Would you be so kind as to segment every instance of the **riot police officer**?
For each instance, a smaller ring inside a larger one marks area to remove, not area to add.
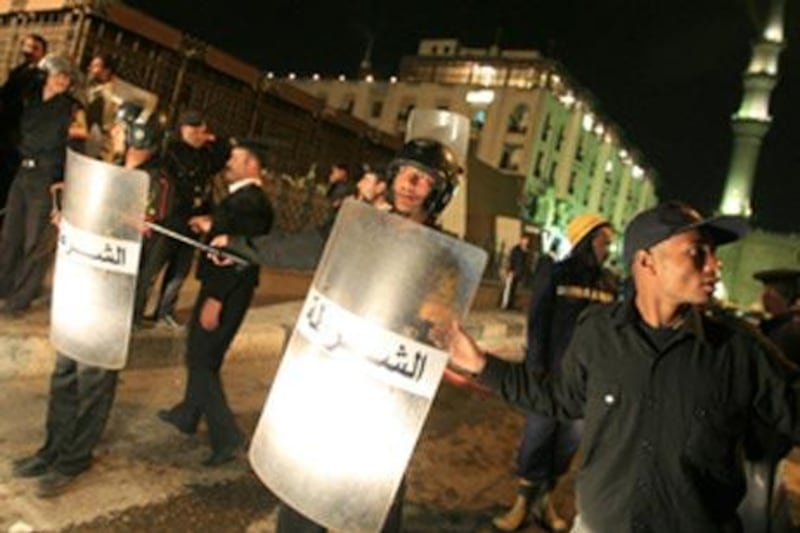
[[[54,497],[69,489],[77,477],[91,467],[93,451],[101,438],[111,410],[118,380],[118,371],[85,364],[58,352],[50,384],[44,444],[33,455],[13,461],[13,473],[15,477],[38,477],[37,496],[43,498]],[[112,136],[120,149],[124,150],[124,160],[120,161],[127,168],[152,169],[151,157],[157,138],[151,125],[131,120],[135,107],[124,107],[112,131]]]
[[[456,188],[461,170],[454,152],[447,146],[435,140],[421,138],[409,140],[387,167],[388,185],[387,199],[391,205],[391,212],[430,227],[437,227],[438,216],[450,201]],[[314,533],[326,531],[324,527],[315,523],[290,507],[283,505],[279,511],[276,531],[280,533]],[[382,528],[384,532],[401,532],[403,500],[406,484],[402,482]]]

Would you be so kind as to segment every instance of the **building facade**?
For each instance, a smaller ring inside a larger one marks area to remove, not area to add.
[[[406,57],[401,62],[398,75],[387,80],[376,80],[370,74],[358,79],[324,79],[317,75],[302,79],[291,73],[289,83],[326,102],[328,106],[349,114],[388,134],[403,134],[410,111],[415,108],[446,109],[469,117],[472,125],[472,162],[468,167],[466,235],[471,241],[484,242],[497,225],[494,217],[518,217],[524,224],[543,230],[551,237],[561,237],[565,225],[574,215],[587,211],[600,211],[620,229],[635,213],[656,203],[655,176],[639,152],[624,139],[621,129],[610,120],[597,112],[593,96],[573,80],[562,66],[532,50],[501,50],[495,47],[486,49],[465,47],[455,39],[427,39],[420,42],[417,55]],[[484,192],[493,188],[514,193],[494,195],[496,204],[487,209],[485,196],[470,195],[476,187]],[[491,183],[475,184],[477,176]]]
[[[260,138],[270,147],[268,167],[278,174],[306,175],[313,166],[325,171],[334,162],[346,162],[353,164],[385,162],[401,146],[398,136],[381,132],[350,114],[327,108],[323,102],[218,49],[120,2],[95,0],[0,0],[0,84],[4,81],[9,70],[19,62],[19,49],[22,36],[34,32],[48,39],[50,51],[67,55],[83,68],[96,53],[112,53],[119,59],[119,76],[159,95],[161,117],[166,125],[172,124],[180,111],[189,108],[203,110],[213,131],[225,134]]]

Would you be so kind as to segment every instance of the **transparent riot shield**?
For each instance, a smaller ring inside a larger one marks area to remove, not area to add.
[[[407,122],[405,141],[417,138],[428,138],[436,140],[449,146],[453,149],[461,166],[466,167],[467,154],[470,134],[470,122],[466,116],[448,111],[436,109],[412,109]]]
[[[52,294],[50,339],[58,351],[82,363],[113,369],[124,368],[128,352],[136,282],[141,248],[141,234],[139,230],[145,214],[149,177],[147,173],[112,165],[68,151],[65,172],[65,181]]]
[[[263,410],[249,451],[250,461],[259,478],[285,503],[327,528],[346,531],[379,531],[396,493],[439,384],[448,356],[431,342],[430,331],[465,315],[480,281],[487,257],[483,250],[393,214],[386,213],[349,199],[340,211]]]

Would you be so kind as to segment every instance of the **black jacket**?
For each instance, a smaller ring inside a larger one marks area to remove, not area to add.
[[[49,174],[53,180],[61,178],[69,139],[69,128],[76,111],[79,107],[79,103],[66,93],[57,94],[45,102],[40,92],[26,100],[20,123],[20,137],[18,147],[19,155],[23,158],[30,158],[36,160],[38,170],[44,174]]]
[[[163,157],[166,173],[173,181],[172,205],[168,225],[182,231],[188,231],[185,224],[191,216],[208,213],[210,204],[211,178],[223,169],[229,157],[230,145],[227,140],[219,140],[196,149],[179,139],[170,142],[164,151]]]
[[[558,371],[563,354],[571,338],[578,316],[588,305],[595,304],[610,303],[616,299],[618,281],[612,273],[598,266],[589,266],[578,256],[571,256],[555,264],[544,263],[541,270],[538,274],[539,280],[528,311],[526,363],[530,371]]]
[[[214,209],[212,215],[212,227],[208,237],[210,239],[221,234],[249,237],[269,233],[274,217],[270,202],[261,187],[257,185],[246,185],[223,199]],[[209,296],[221,300],[234,289],[241,286],[256,286],[258,282],[258,266],[254,265],[242,269],[232,266],[216,266],[203,254],[198,263],[197,276]]]
[[[781,349],[785,357],[796,365],[800,365],[800,313],[791,311],[762,322],[761,327],[762,332]]]
[[[524,367],[490,357],[479,379],[522,408],[564,418],[585,418],[585,429],[581,446],[582,463],[576,485],[580,515],[590,531],[597,533],[639,531],[673,533],[714,532],[733,521],[745,488],[742,467],[742,443],[750,424],[755,418],[796,440],[800,437],[798,383],[788,371],[774,346],[752,329],[724,317],[708,316],[693,308],[680,329],[672,333],[664,347],[657,351],[642,333],[640,319],[631,299],[612,306],[592,306],[583,313],[563,360],[561,373],[545,378],[528,373]]]
[[[10,71],[5,83],[0,89],[0,140],[16,145],[18,141],[20,119],[23,111],[25,101],[40,91],[46,74],[39,69],[31,66],[27,63],[22,63]]]

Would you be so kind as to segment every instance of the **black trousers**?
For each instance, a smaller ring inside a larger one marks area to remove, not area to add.
[[[181,287],[191,270],[194,257],[194,250],[189,246],[158,233],[153,233],[144,242],[134,310],[134,320],[138,322],[142,319],[150,291],[160,271],[166,266],[166,270],[159,295],[159,300],[156,311],[156,319],[173,314]]]
[[[51,173],[38,169],[28,169],[20,168],[9,190],[6,214],[0,235],[0,298],[7,298],[7,308],[18,310],[26,309],[33,299],[37,297],[41,289],[43,281],[51,262],[52,249],[48,246],[48,232],[55,232],[49,221],[49,215],[52,207],[49,191],[52,180]]]
[[[206,420],[212,450],[217,451],[241,440],[241,435],[227,401],[221,380],[220,371],[227,351],[241,324],[252,299],[255,287],[249,284],[237,287],[227,296],[223,302],[219,325],[214,331],[208,331],[199,324],[200,311],[208,295],[202,286],[194,307],[188,332],[186,361],[188,374],[183,401],[171,409],[172,413],[183,428],[194,429],[203,415]]]
[[[276,533],[324,533],[327,531],[325,527],[314,522],[291,507],[281,503],[278,513],[276,529]],[[403,479],[388,513],[385,521],[381,530],[382,533],[398,533],[402,531],[402,516],[403,504],[405,497],[405,479]]]
[[[171,257],[166,269],[161,288],[158,305],[156,312],[156,318],[160,319],[165,317],[174,315],[175,309],[181,288],[190,273],[193,264],[195,251],[192,247],[184,244],[178,243],[176,250]]]
[[[4,132],[0,131],[0,210],[6,205],[8,195],[12,181],[17,172],[19,165],[19,155],[14,143],[9,139],[5,137],[9,136]]]
[[[36,453],[56,470],[67,475],[74,475],[91,467],[93,450],[100,440],[108,420],[116,389],[118,378],[118,372],[79,363],[70,358],[58,353],[55,368],[51,378],[46,427],[46,436],[45,443]]]

